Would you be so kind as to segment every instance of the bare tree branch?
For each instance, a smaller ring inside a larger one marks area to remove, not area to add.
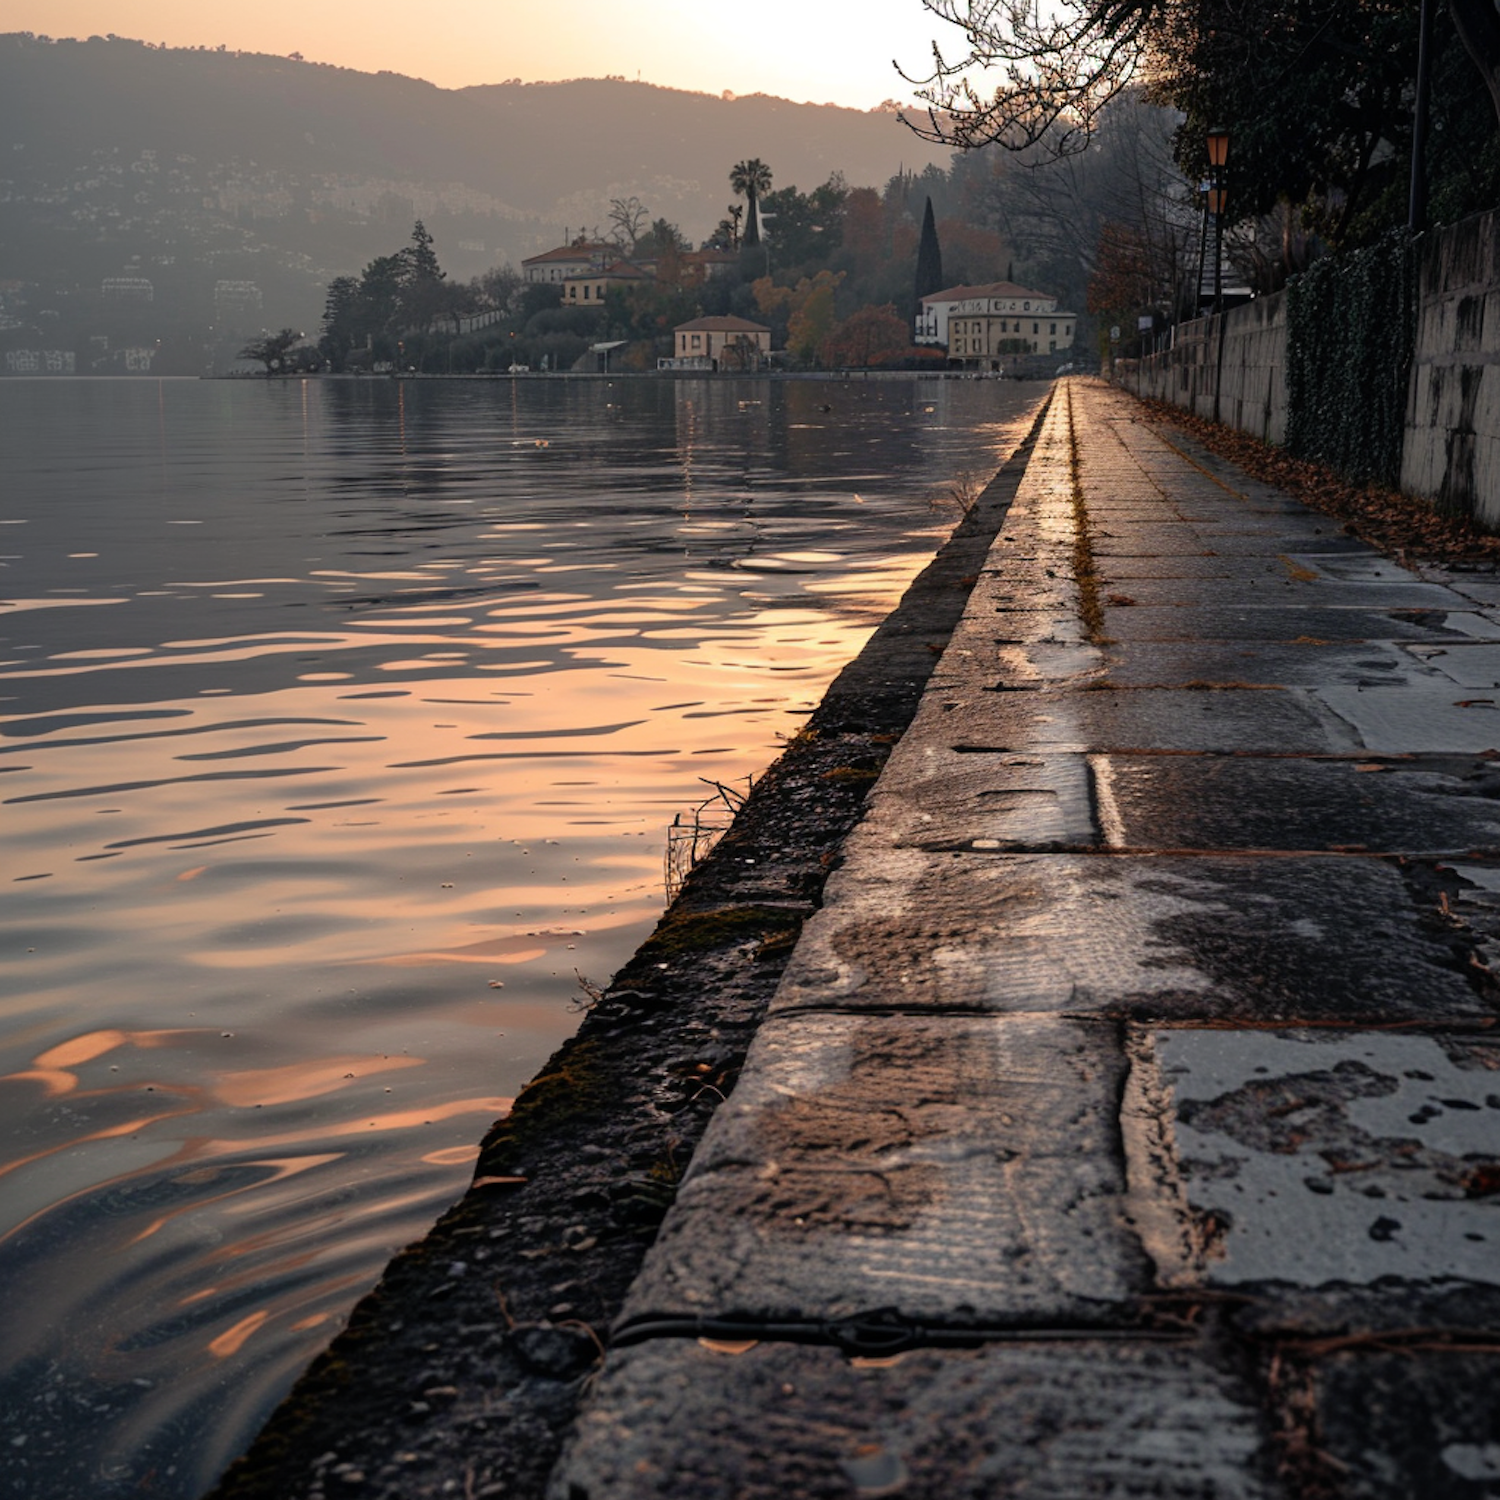
[[[963,33],[960,50],[947,52],[934,41],[931,73],[915,76],[895,65],[926,106],[925,119],[901,118],[923,139],[964,148],[995,142],[1015,151],[1045,143],[1052,155],[1071,155],[1087,147],[1101,110],[1139,76],[1148,56],[1153,27],[1170,0],[984,0],[922,0],[928,12]]]

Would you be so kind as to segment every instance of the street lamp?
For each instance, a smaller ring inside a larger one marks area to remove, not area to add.
[[[1209,207],[1215,221],[1215,273],[1214,310],[1216,314],[1222,312],[1222,220],[1227,196],[1223,181],[1223,170],[1227,161],[1229,142],[1228,131],[1221,127],[1209,129],[1207,136],[1208,155],[1211,168],[1211,183],[1209,191]]]
[[[1429,132],[1432,38],[1432,0],[1420,0],[1418,65],[1414,109],[1411,170],[1410,174],[1408,230],[1415,236],[1426,228],[1427,202],[1427,187],[1425,169],[1426,145]]]
[[[1222,227],[1227,198],[1223,175],[1228,156],[1229,138],[1227,130],[1217,127],[1208,130],[1207,143],[1211,172],[1209,203],[1215,222],[1215,249],[1214,312],[1218,320],[1216,369],[1213,420],[1217,425],[1220,419],[1222,378],[1227,320],[1223,306],[1222,267]]]

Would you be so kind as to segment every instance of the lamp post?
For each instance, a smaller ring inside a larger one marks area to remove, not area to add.
[[[1215,254],[1214,309],[1216,313],[1221,312],[1222,286],[1222,219],[1226,198],[1223,182],[1223,169],[1227,160],[1229,139],[1227,129],[1213,128],[1208,132],[1207,143],[1211,174],[1209,193],[1209,207],[1215,222]]]
[[[1224,314],[1222,276],[1222,227],[1227,195],[1224,186],[1224,169],[1228,157],[1229,137],[1226,129],[1218,127],[1208,130],[1207,146],[1211,172],[1209,203],[1215,222],[1214,312],[1218,322],[1215,389],[1214,393],[1213,420],[1217,424],[1220,419],[1220,399],[1227,319]]]
[[[1411,170],[1410,175],[1408,229],[1413,236],[1422,233],[1426,226],[1427,204],[1427,186],[1425,168],[1426,146],[1429,129],[1432,35],[1432,0],[1421,0],[1418,63],[1414,109]]]
[[[1199,186],[1202,199],[1202,215],[1200,231],[1200,241],[1196,280],[1194,284],[1192,296],[1192,315],[1195,319],[1203,316],[1203,287],[1206,262],[1206,252],[1209,209],[1209,183],[1206,178]]]

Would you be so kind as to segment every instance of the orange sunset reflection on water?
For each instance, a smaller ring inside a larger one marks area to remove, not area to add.
[[[610,978],[661,914],[665,829],[712,790],[761,773],[948,530],[929,502],[962,470],[993,470],[1024,432],[1043,388],[903,380],[831,390],[792,382],[0,382],[0,423],[24,437],[1,508],[0,795],[6,850],[0,991],[0,1275],[8,1290],[0,1369],[28,1463],[58,1492],[122,1493],[152,1473],[153,1494],[189,1497],[204,1490],[398,1247],[415,1239],[467,1184],[479,1139],[578,1022],[578,996]]]

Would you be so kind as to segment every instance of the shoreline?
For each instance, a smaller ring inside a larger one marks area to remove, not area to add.
[[[326,380],[365,383],[380,381],[505,381],[637,380],[794,381],[860,383],[920,379],[963,381],[1051,382],[1056,374],[940,369],[873,369],[782,371],[665,370],[594,371],[556,370],[442,372],[413,370],[368,372],[346,371],[291,372],[269,376],[262,372],[233,372],[196,376],[98,376],[16,377],[21,378],[88,379],[186,379],[269,382],[304,380]]]
[[[653,932],[484,1141],[471,1187],[422,1240],[399,1253],[326,1351],[313,1362],[210,1494],[213,1500],[280,1500],[344,1493],[366,1496],[540,1496],[574,1415],[580,1390],[602,1361],[609,1331],[707,1121],[730,1090],[805,919],[819,907],[823,885],[887,755],[911,719],[1025,470],[1051,397],[1046,398],[1025,437],[863,649],[839,674],[802,730],[761,778],[727,834],[691,874]]]

